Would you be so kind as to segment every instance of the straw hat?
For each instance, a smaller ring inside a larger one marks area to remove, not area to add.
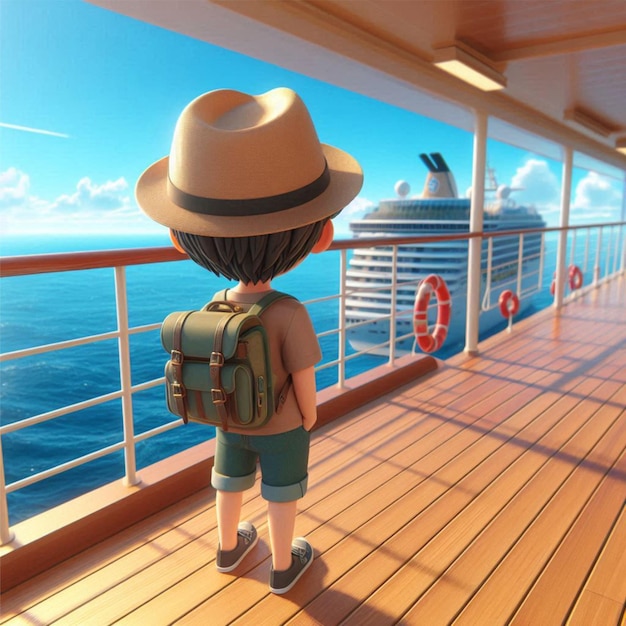
[[[339,149],[320,143],[306,106],[294,91],[280,87],[257,97],[231,90],[216,90],[198,97],[183,110],[176,125],[170,155],[151,165],[139,178],[136,189],[137,201],[145,213],[154,220],[173,229],[194,234],[224,237],[250,236],[288,230],[318,221],[339,212],[356,196],[362,186],[362,170],[355,159]]]

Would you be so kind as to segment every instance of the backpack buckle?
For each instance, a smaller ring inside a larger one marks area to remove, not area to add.
[[[223,389],[211,388],[212,402],[215,404],[226,404],[226,395]]]
[[[180,398],[185,397],[186,393],[185,386],[181,383],[175,382],[170,384],[173,396],[176,398]]]
[[[171,352],[171,360],[174,365],[182,365],[184,360],[184,355],[182,351],[177,350],[173,349]]]
[[[213,366],[221,367],[223,366],[225,361],[224,356],[224,354],[220,352],[212,352],[210,356],[210,365]]]

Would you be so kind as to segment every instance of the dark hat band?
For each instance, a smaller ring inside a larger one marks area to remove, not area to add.
[[[330,182],[330,174],[327,162],[321,175],[312,182],[298,189],[277,195],[258,198],[242,199],[220,199],[197,196],[183,191],[175,186],[168,176],[168,185],[167,190],[170,200],[180,207],[196,213],[218,216],[245,216],[260,215],[277,212],[296,207],[311,201],[321,195],[327,188]]]

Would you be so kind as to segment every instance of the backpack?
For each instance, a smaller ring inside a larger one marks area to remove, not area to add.
[[[276,300],[292,297],[275,291],[266,295],[246,312],[238,305],[226,301],[226,289],[199,311],[174,312],[167,316],[161,327],[161,341],[164,348],[171,355],[165,366],[166,398],[169,411],[181,417],[185,423],[189,421],[218,426],[225,430],[232,426],[254,429],[265,425],[274,413],[280,413],[291,384],[291,375],[275,399],[268,338],[259,315]]]

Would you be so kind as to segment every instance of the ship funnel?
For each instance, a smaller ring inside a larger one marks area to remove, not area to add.
[[[429,155],[422,153],[419,157],[429,171],[427,176],[422,194],[422,198],[457,198],[458,194],[455,179],[447,164],[440,153],[432,153]]]

